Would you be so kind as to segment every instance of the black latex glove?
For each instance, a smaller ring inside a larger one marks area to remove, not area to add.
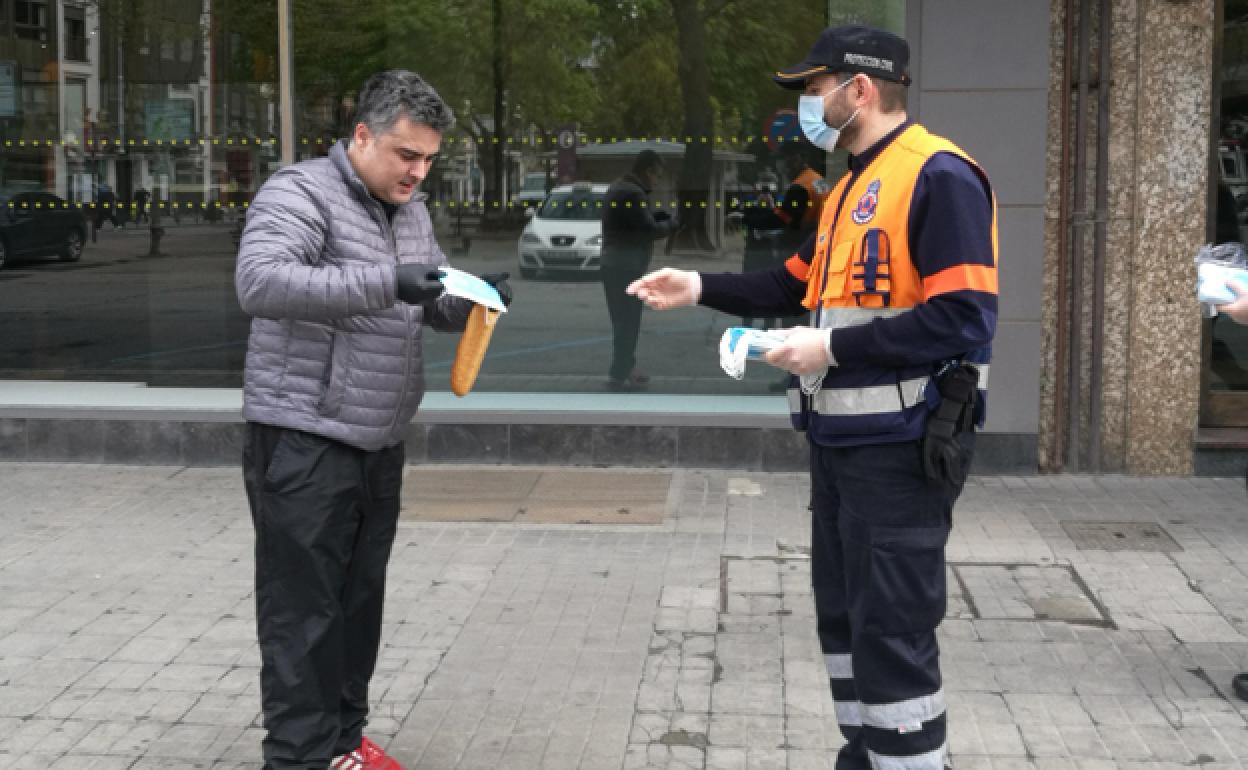
[[[510,276],[509,272],[499,272],[479,275],[481,279],[492,286],[498,291],[505,306],[509,307],[513,300],[513,292],[507,280]]]
[[[396,270],[397,286],[397,299],[409,304],[420,304],[435,300],[443,293],[444,287],[440,279],[440,274],[435,266],[421,263],[404,263],[398,265]]]
[[[925,474],[929,480],[940,484],[949,489],[959,490],[969,473],[970,453],[957,437],[946,437],[942,438],[929,435],[924,438],[922,445],[922,454]]]

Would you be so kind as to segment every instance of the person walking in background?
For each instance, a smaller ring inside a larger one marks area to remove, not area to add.
[[[655,241],[669,236],[678,228],[676,219],[650,205],[649,197],[660,181],[663,169],[662,159],[652,150],[643,150],[635,159],[630,172],[610,184],[605,196],[602,222],[601,277],[613,334],[612,357],[606,386],[613,391],[643,390],[650,378],[636,368],[636,349],[640,331],[643,303],[626,293],[626,287],[649,269]]]

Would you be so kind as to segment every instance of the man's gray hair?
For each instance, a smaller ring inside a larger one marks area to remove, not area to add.
[[[401,68],[375,73],[362,86],[357,102],[355,123],[364,123],[373,134],[383,134],[389,132],[401,116],[405,116],[414,123],[426,126],[443,134],[454,125],[455,118],[451,109],[432,87],[418,74]]]

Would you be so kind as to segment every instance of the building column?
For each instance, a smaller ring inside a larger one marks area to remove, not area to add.
[[[1135,209],[1130,287],[1128,352],[1126,356],[1127,396],[1125,428],[1126,469],[1135,474],[1191,474],[1200,395],[1201,321],[1194,297],[1195,275],[1194,257],[1207,235],[1215,0],[1140,0],[1138,16],[1139,62],[1135,75],[1138,97],[1134,124],[1115,131],[1110,143],[1120,146],[1134,135]],[[1122,173],[1127,174],[1129,153],[1120,151]]]
[[[1206,239],[1215,0],[1111,0],[1108,78],[1100,78],[1097,49],[1100,0],[1073,0],[1074,12],[1087,12],[1092,18],[1088,96],[1082,106],[1087,127],[1083,176],[1085,207],[1073,211],[1076,150],[1074,96],[1079,79],[1077,26],[1064,23],[1066,0],[1052,0],[1054,45],[1049,160],[1050,191],[1046,208],[1045,373],[1042,385],[1041,464],[1045,470],[1071,470],[1069,441],[1073,435],[1077,470],[1145,474],[1191,474],[1200,395],[1201,325],[1193,293],[1195,274],[1193,256]],[[1108,82],[1108,143],[1106,196],[1102,211],[1095,207],[1098,105],[1096,88]],[[1094,293],[1097,220],[1104,219],[1102,278],[1105,293],[1099,323]],[[1057,274],[1076,251],[1080,262],[1067,267],[1068,305],[1062,306]],[[1093,342],[1097,337],[1101,346],[1097,398],[1093,398]],[[1064,95],[1061,79],[1064,57],[1070,57],[1072,92]],[[1060,119],[1063,96],[1072,110],[1063,129]],[[1064,200],[1060,174],[1063,157],[1069,165]],[[1062,339],[1061,323],[1080,327]],[[1099,432],[1099,448],[1090,445]]]

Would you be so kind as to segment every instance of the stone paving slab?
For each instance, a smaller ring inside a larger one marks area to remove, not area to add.
[[[640,473],[606,481],[578,515],[578,483],[553,477],[542,494],[565,511],[565,522],[404,519],[395,545],[370,733],[409,768],[831,768],[840,741],[815,636],[809,583],[808,484],[803,475],[667,469],[663,491],[637,484]],[[962,768],[1232,768],[1248,763],[1248,706],[1229,693],[1230,676],[1248,668],[1248,507],[1241,480],[1038,476],[973,478],[957,510],[949,552],[950,611],[940,631],[954,764]],[[227,469],[0,463],[0,760],[16,768],[253,768],[259,766],[260,727],[251,583],[252,535],[238,471]],[[459,518],[478,519],[487,504],[539,489],[541,474],[529,468],[470,469],[482,491],[476,513],[440,468],[424,468],[424,506],[456,502]],[[1074,521],[1107,531],[1131,521],[1165,533],[1179,548],[1163,551],[1089,549],[1070,539]],[[572,523],[615,495],[620,505],[661,504],[665,514],[649,524]]]

